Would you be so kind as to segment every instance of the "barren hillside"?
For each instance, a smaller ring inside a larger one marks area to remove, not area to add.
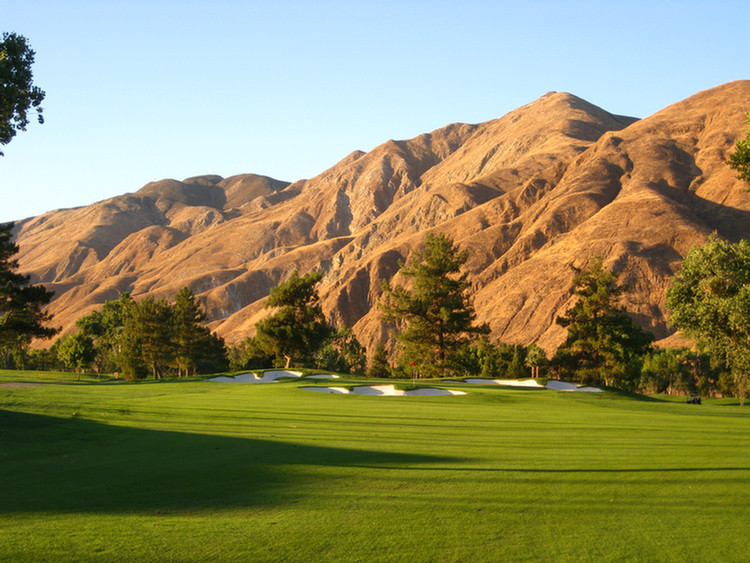
[[[733,240],[750,236],[750,197],[724,162],[736,139],[744,135],[745,113],[750,107],[750,81],[738,81],[704,91],[641,120],[613,115],[570,94],[551,93],[498,119],[477,125],[454,124],[407,141],[389,141],[367,153],[356,151],[315,178],[290,184],[250,174],[225,179],[215,176],[153,182],[138,191],[81,208],[49,212],[17,223],[21,269],[57,293],[51,308],[57,322],[70,331],[76,318],[127,290],[137,299],[147,295],[172,297],[181,286],[189,285],[205,304],[214,329],[232,343],[251,335],[269,290],[296,269],[322,271],[324,307],[332,319],[352,326],[366,347],[390,338],[377,313],[381,281],[396,274],[399,259],[406,259],[428,232],[444,231],[471,251],[470,272],[480,321],[490,323],[493,339],[556,348],[565,334],[553,321],[570,303],[571,265],[579,266],[596,253],[630,285],[626,300],[637,321],[663,339],[671,334],[665,322],[664,292],[687,250],[715,231]]]

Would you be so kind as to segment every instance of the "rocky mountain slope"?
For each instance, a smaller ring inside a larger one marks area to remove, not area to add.
[[[499,119],[475,125],[454,124],[407,141],[389,141],[367,153],[356,151],[315,178],[287,183],[251,174],[223,179],[216,176],[154,182],[138,191],[81,208],[55,211],[16,223],[21,269],[56,292],[51,308],[57,323],[71,331],[76,318],[127,290],[137,299],[146,295],[170,297],[187,284],[204,302],[214,329],[232,343],[252,334],[269,290],[296,269],[322,271],[321,293],[328,316],[352,327],[366,347],[391,338],[377,311],[382,279],[390,278],[429,232],[444,231],[472,253],[468,265],[480,322],[489,322],[494,340],[539,344],[551,352],[564,338],[564,332],[553,320],[571,304],[572,269],[597,254],[630,286],[626,304],[638,322],[661,338],[670,337],[663,295],[684,254],[714,231],[733,240],[750,236],[750,196],[724,162],[736,139],[744,136],[746,110],[750,109],[750,81],[738,81],[704,91],[641,120],[613,115],[568,93],[549,93]]]

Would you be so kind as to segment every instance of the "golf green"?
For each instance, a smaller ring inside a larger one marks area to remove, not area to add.
[[[305,392],[297,387],[331,382],[291,381],[263,384],[186,381],[115,383],[0,371],[0,562],[118,561],[493,562],[527,561],[574,562],[737,562],[750,560],[746,531],[750,528],[750,411],[733,400],[711,400],[688,406],[683,399],[650,398],[612,392],[594,394],[456,384],[436,385],[468,392],[462,396],[378,397]],[[362,384],[363,380],[341,378],[335,385]]]

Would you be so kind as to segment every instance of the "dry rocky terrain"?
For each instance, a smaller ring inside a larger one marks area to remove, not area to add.
[[[70,332],[76,319],[127,290],[137,299],[150,295],[172,298],[180,287],[189,286],[203,301],[214,329],[232,344],[254,333],[254,324],[264,315],[263,302],[271,287],[286,279],[294,269],[324,273],[320,288],[325,311],[334,321],[352,326],[364,346],[391,340],[377,310],[382,280],[392,277],[427,233],[443,231],[472,253],[468,264],[479,320],[490,324],[493,339],[526,344],[536,342],[550,352],[564,339],[564,330],[553,322],[571,303],[572,269],[596,254],[630,286],[625,305],[639,323],[661,339],[670,337],[664,293],[687,251],[714,232],[733,240],[750,237],[750,196],[725,161],[736,139],[745,136],[745,114],[750,108],[750,81],[738,81],[704,91],[640,120],[611,114],[571,94],[552,92],[496,120],[474,125],[456,123],[410,140],[389,141],[367,153],[356,151],[318,176],[290,184],[251,174],[226,178],[210,176],[154,182],[135,192],[80,208],[54,211],[16,223],[21,270],[56,292],[51,308],[56,322]]]

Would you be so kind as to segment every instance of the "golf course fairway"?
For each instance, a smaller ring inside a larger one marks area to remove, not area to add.
[[[219,383],[196,380],[120,383],[20,372],[0,372],[0,561],[7,562],[357,562],[740,562],[750,560],[750,409],[731,399],[705,400],[703,405],[686,405],[683,398],[651,398],[615,392],[580,393],[454,383],[433,385],[467,392],[463,396],[387,397],[305,392],[311,381],[286,381],[270,384]],[[360,385],[367,381],[342,376],[335,385]]]

